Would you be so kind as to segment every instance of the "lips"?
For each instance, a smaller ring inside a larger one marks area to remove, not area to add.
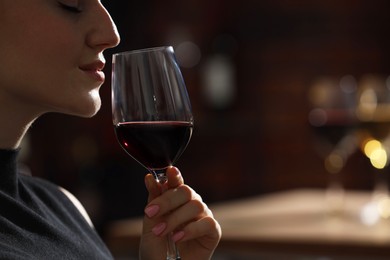
[[[104,82],[105,78],[105,75],[103,71],[102,71],[105,65],[105,62],[100,60],[99,60],[83,65],[82,65],[78,68],[84,72],[90,77],[97,81],[102,82]]]

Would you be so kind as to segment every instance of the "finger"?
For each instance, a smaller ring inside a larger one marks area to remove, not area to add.
[[[174,242],[182,242],[191,240],[199,238],[202,238],[203,242],[201,243],[206,247],[213,248],[221,236],[222,232],[219,224],[212,216],[207,216],[196,221],[192,222],[187,225],[182,229],[174,233],[172,239],[173,237]]]
[[[166,176],[167,174],[168,184],[168,188],[170,189],[175,188],[185,183],[184,182],[182,175],[178,168],[172,166],[168,168],[167,167]]]
[[[159,235],[163,236],[185,225],[191,221],[199,219],[208,216],[210,212],[207,207],[202,201],[198,200],[192,200],[187,203],[181,207],[167,215],[164,222],[165,225],[164,230],[159,230],[161,231],[155,235]]]
[[[186,185],[181,185],[174,189],[168,190],[156,198],[149,202],[147,208],[152,207],[150,206],[158,205],[160,211],[152,216],[149,214],[148,216],[151,217],[159,217],[174,211],[185,204],[192,200],[197,200],[202,201],[202,198],[194,191],[190,187]]]

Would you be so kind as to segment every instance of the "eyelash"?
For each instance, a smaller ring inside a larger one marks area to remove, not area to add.
[[[80,13],[83,11],[78,7],[74,6],[70,6],[65,4],[61,2],[58,2],[59,4],[64,10],[69,11],[75,13]]]

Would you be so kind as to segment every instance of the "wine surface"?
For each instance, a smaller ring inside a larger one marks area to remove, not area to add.
[[[115,131],[119,142],[124,150],[136,160],[148,169],[158,170],[156,169],[163,169],[173,164],[178,159],[185,149],[192,135],[193,125],[191,122],[174,121],[150,121],[146,122],[129,122],[121,123],[115,126]]]

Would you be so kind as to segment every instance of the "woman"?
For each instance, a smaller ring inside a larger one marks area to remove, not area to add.
[[[112,259],[111,255],[92,227],[89,219],[79,202],[67,191],[43,180],[17,174],[16,160],[22,138],[32,123],[40,116],[48,112],[56,112],[85,117],[92,117],[100,108],[99,88],[104,82],[103,68],[106,63],[102,52],[119,44],[119,35],[110,16],[99,0],[4,0],[0,2],[0,30],[2,37],[0,46],[0,127],[0,259]],[[140,259],[165,259],[165,235],[172,232],[183,259],[209,259],[218,243],[221,235],[219,225],[199,196],[189,187],[185,185],[178,169],[173,167],[168,169],[168,191],[162,194],[160,185],[156,183],[150,174],[145,177],[146,186],[149,192],[148,204],[145,210],[145,218],[140,250]]]

